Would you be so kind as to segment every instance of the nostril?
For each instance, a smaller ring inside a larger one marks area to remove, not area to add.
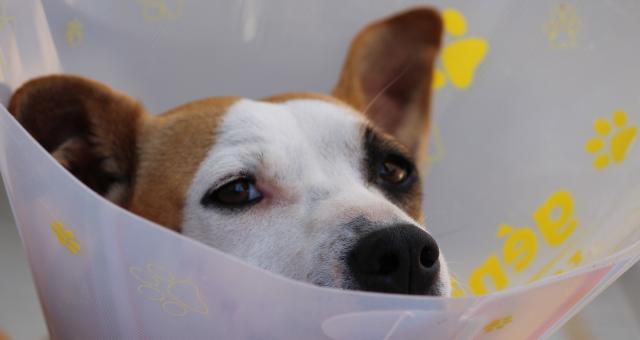
[[[422,266],[426,268],[430,268],[434,266],[438,260],[439,256],[439,252],[437,247],[425,246],[424,248],[423,246],[420,256],[420,262]]]
[[[433,291],[437,291],[437,284],[440,273],[439,266],[439,249],[434,239],[422,229],[411,225],[396,225],[371,232],[358,240],[346,255],[346,261],[356,287],[363,290],[383,292],[413,294],[429,294]]]
[[[378,263],[378,269],[375,274],[382,275],[389,275],[393,273],[397,270],[399,266],[399,262],[397,256],[391,253],[385,253],[379,258]]]

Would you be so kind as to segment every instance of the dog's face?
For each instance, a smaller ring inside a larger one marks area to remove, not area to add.
[[[441,22],[435,11],[419,8],[367,26],[354,40],[333,96],[302,93],[285,94],[258,100],[226,97],[210,98],[190,103],[158,116],[149,116],[137,102],[100,84],[82,78],[66,76],[49,76],[29,82],[13,96],[10,109],[27,129],[62,164],[92,189],[135,213],[264,268],[286,276],[324,286],[398,293],[449,295],[448,270],[436,244],[421,222],[421,155],[425,154],[432,65],[440,43]]]

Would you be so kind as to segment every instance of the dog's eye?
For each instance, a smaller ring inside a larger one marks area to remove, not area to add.
[[[381,180],[387,184],[396,185],[403,185],[412,174],[413,168],[412,164],[407,160],[400,156],[392,154],[383,159],[379,166],[378,175]]]
[[[234,180],[218,188],[207,193],[203,198],[201,202],[204,206],[215,206],[215,205],[223,207],[243,207],[257,203],[261,200],[263,196],[258,190],[255,184],[255,179],[247,177],[243,177]]]

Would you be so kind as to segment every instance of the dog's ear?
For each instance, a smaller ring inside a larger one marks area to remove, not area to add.
[[[106,86],[83,78],[71,76],[47,76],[27,82],[11,98],[9,110],[33,137],[65,167],[90,188],[116,202],[122,204],[132,180],[136,164],[136,145],[142,122],[147,115],[141,105],[127,96],[117,93]]]
[[[442,38],[442,21],[437,11],[430,8],[417,8],[368,25],[354,38],[349,51],[338,83],[333,91],[333,95],[365,113],[371,122],[381,130],[392,135],[409,149],[419,159],[425,155],[429,118],[433,65],[438,53]]]

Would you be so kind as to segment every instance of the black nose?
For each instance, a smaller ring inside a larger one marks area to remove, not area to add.
[[[366,235],[355,244],[348,256],[347,263],[360,289],[370,291],[409,294],[437,294],[437,287],[434,287],[439,273],[439,250],[435,241],[429,234],[413,225],[396,225],[384,229],[378,230]]]

